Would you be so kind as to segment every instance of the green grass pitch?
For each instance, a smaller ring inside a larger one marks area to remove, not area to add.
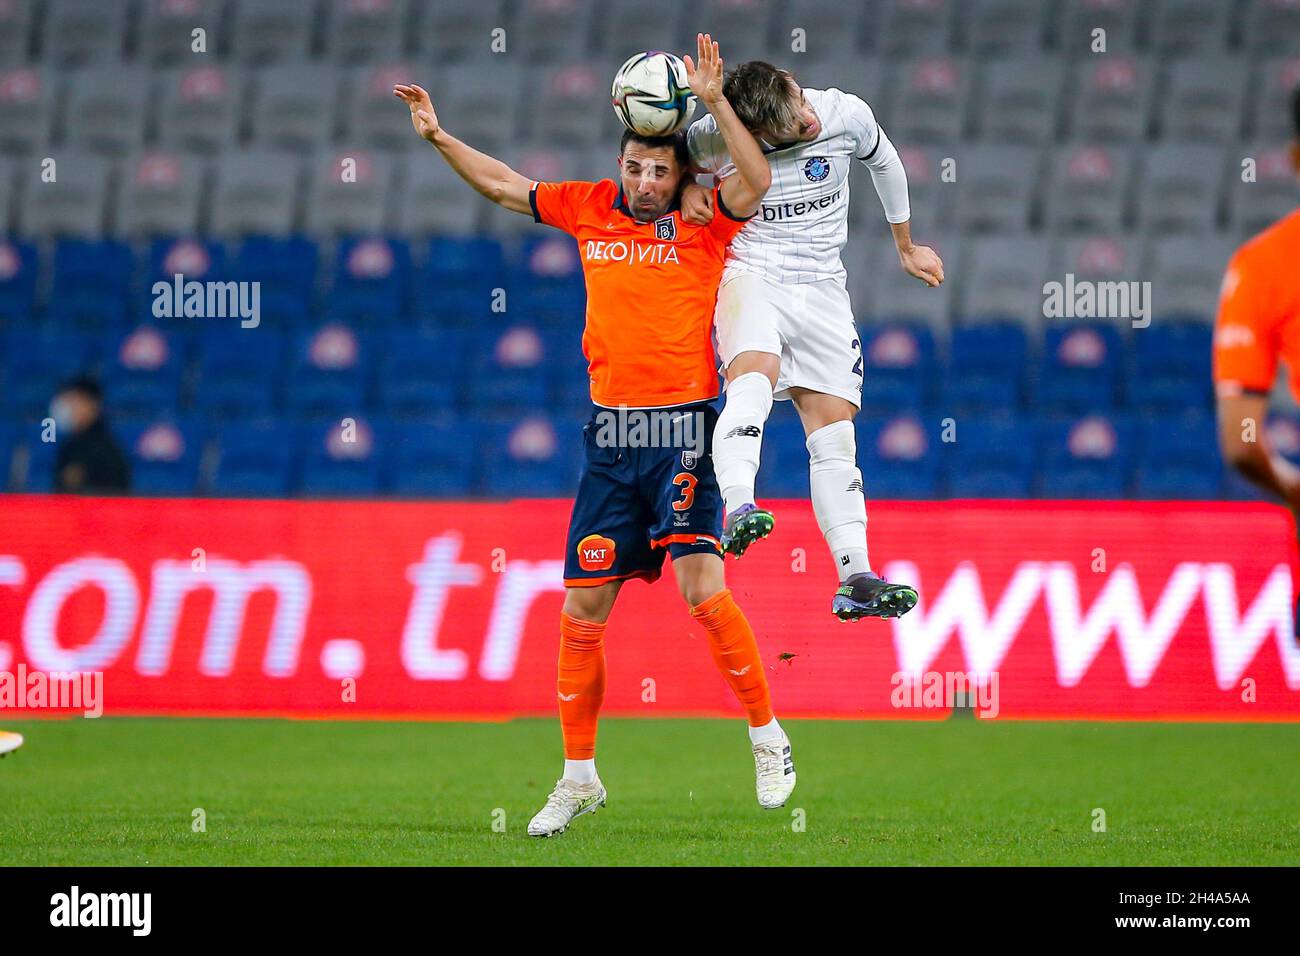
[[[556,720],[522,720],[505,723],[353,722],[112,718],[0,722],[26,735],[26,746],[0,762],[0,865],[209,865],[460,864],[963,865],[1295,865],[1300,858],[1300,725],[982,722],[970,717],[931,722],[788,721],[800,783],[782,810],[762,811],[754,799],[752,762],[742,721],[608,719],[601,723],[600,766],[610,803],[554,839],[529,839],[523,831],[558,776],[560,753]],[[1105,832],[1094,832],[1094,809],[1105,811]],[[205,813],[205,833],[192,828],[196,808]]]

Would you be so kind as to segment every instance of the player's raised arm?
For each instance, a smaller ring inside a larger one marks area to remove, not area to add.
[[[770,168],[757,141],[739,119],[723,93],[723,62],[719,54],[718,45],[708,34],[697,34],[698,66],[688,54],[684,59],[690,88],[714,117],[736,169],[736,174],[726,178],[719,188],[726,207],[734,216],[745,218],[756,212],[771,183]]]
[[[528,215],[532,214],[529,197],[532,182],[502,162],[475,149],[460,141],[442,129],[428,93],[420,85],[395,85],[394,94],[408,105],[415,130],[436,148],[456,173],[482,195],[509,210]]]

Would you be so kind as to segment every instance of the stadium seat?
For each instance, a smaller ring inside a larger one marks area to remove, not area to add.
[[[516,53],[529,63],[556,63],[577,64],[585,62],[588,42],[593,33],[598,4],[595,0],[554,0],[547,2],[528,1],[518,5],[515,36],[519,38]],[[601,71],[601,75],[610,76],[613,72]]]
[[[1058,147],[1050,153],[1045,198],[1045,218],[1047,226],[1056,233],[1101,233],[1118,231],[1124,227],[1134,168],[1132,152],[1125,149],[1081,143]]]
[[[1066,74],[1062,61],[1058,58],[1030,53],[990,62],[983,69],[983,91],[976,114],[978,130],[983,141],[990,144],[1014,144],[1039,146],[1052,141],[1060,122],[1062,99]],[[1047,6],[1034,0],[1034,6],[1041,8]]]
[[[39,267],[39,258],[36,246],[28,242],[0,239],[0,326],[16,327],[27,322],[34,307]]]
[[[235,66],[217,63],[208,63],[203,65],[162,71],[158,83],[159,96],[157,129],[160,146],[207,155],[233,148],[237,141],[241,114],[240,97],[245,83]]]
[[[145,67],[114,64],[76,70],[71,76],[66,104],[66,138],[69,146],[82,151],[120,156],[139,147],[144,139],[148,111],[140,106],[150,100],[150,75]]]
[[[194,423],[163,418],[145,423],[121,423],[117,429],[117,436],[130,461],[131,473],[131,489],[134,494],[191,495],[196,493],[204,445],[204,437],[201,427]]]
[[[169,65],[193,58],[196,54],[194,30],[203,30],[202,39],[208,54],[215,53],[221,39],[226,4],[221,0],[143,0],[136,32],[137,55],[146,62],[161,65]]]
[[[408,314],[412,268],[410,246],[402,239],[368,236],[363,238],[347,238],[337,244],[332,286],[328,298],[330,314],[348,322],[376,325],[390,324]]]
[[[947,371],[940,376],[941,391],[937,408],[945,414],[975,410],[984,412],[996,410],[1010,411],[1020,405],[1028,347],[1027,337],[1021,325],[1002,322],[954,328],[950,348],[951,356]]]
[[[392,424],[393,439],[387,445],[390,492],[395,496],[414,497],[462,496],[476,494],[479,482],[478,465],[480,441],[479,426],[474,422],[455,417],[443,417],[426,420],[413,419]]]
[[[1037,461],[1036,430],[1021,417],[996,413],[957,417],[947,433],[952,441],[939,441],[937,453],[947,477],[947,494],[953,497],[1025,497],[1030,494]]]
[[[1136,43],[1144,5],[1137,0],[1066,0],[1060,15],[1057,34],[1057,45],[1067,53],[1084,56],[1093,52],[1094,30],[1104,30],[1106,53],[1132,50]]]
[[[1049,497],[1105,498],[1127,496],[1129,466],[1132,454],[1132,426],[1127,419],[1114,415],[1089,415],[1078,419],[1043,421],[1040,432],[1040,452],[1044,466],[1040,474],[1040,492]]]
[[[965,12],[967,17],[963,32],[971,49],[982,55],[1002,56],[1036,50],[1043,44],[1052,12],[1052,6],[1035,0],[976,0],[972,3],[959,5],[959,12]]]
[[[302,162],[296,158],[277,153],[251,149],[226,156],[218,168],[212,203],[211,230],[220,236],[230,236],[244,234],[283,237],[293,233],[299,198],[298,194],[302,179]]]
[[[0,151],[10,155],[31,153],[49,142],[54,125],[57,102],[57,82],[49,67],[18,66],[14,67],[0,67]]]
[[[482,64],[451,64],[439,74],[441,85],[438,107],[438,116],[457,130],[457,137],[479,149],[500,157],[502,150],[519,143],[521,108],[526,93],[524,68],[516,62],[499,62],[493,59],[491,69],[485,69]]]
[[[1143,272],[1152,281],[1153,324],[1165,318],[1193,318],[1207,324],[1213,322],[1226,267],[1237,243],[1230,238],[1215,235],[1154,237],[1150,240],[1144,258]]]
[[[96,239],[103,234],[110,193],[111,162],[93,154],[61,151],[53,158],[56,180],[41,182],[42,170],[34,165],[27,172],[19,222],[21,231],[27,236],[44,238],[68,236]]]
[[[461,373],[465,365],[466,342],[464,333],[446,331],[415,333],[402,329],[388,332],[384,340],[378,368],[377,408],[393,417],[429,418],[457,407],[465,386]]]
[[[357,415],[363,410],[368,374],[368,352],[365,339],[358,333],[343,325],[332,323],[318,329],[294,333],[289,360],[289,371],[284,390],[284,406],[299,415],[323,419]]]
[[[1278,54],[1295,52],[1295,38],[1300,35],[1300,10],[1292,0],[1252,0],[1246,11],[1242,40],[1244,48],[1252,54]]]
[[[760,468],[756,477],[755,492],[758,500],[781,497],[807,498],[809,494],[809,455],[806,444],[806,434],[791,402],[776,402],[763,431]]]
[[[445,162],[430,162],[428,155],[418,153],[399,157],[399,162],[404,170],[402,201],[398,203],[392,221],[392,232],[412,238],[431,234],[470,236],[477,231],[489,205],[483,198],[466,187],[463,181]]]
[[[325,0],[326,27],[325,53],[337,63],[360,63],[373,62],[400,53],[411,12],[412,0],[369,0],[363,4],[351,0]]]
[[[884,414],[906,410],[918,411],[932,400],[932,381],[935,370],[935,344],[930,327],[892,324],[868,326],[861,331],[862,408],[867,412]]]
[[[308,193],[306,224],[307,232],[324,237],[343,235],[369,235],[383,232],[388,218],[389,198],[393,192],[396,166],[392,157],[366,148],[342,146],[332,150],[324,150],[317,154],[313,163],[313,177]]]
[[[533,327],[517,325],[500,334],[492,330],[476,339],[476,346],[470,358],[473,387],[467,396],[473,407],[485,412],[500,410],[520,412],[544,407],[548,392],[548,351],[545,340]]]
[[[696,31],[683,21],[683,3],[673,1],[649,6],[641,0],[604,0],[596,19],[595,36],[610,76],[632,51],[645,50],[693,50]]]
[[[390,435],[387,428],[366,418],[351,418],[341,422],[336,421],[304,426],[301,490],[306,495],[340,496],[347,495],[374,495],[382,490],[382,464],[385,459],[385,445]]]
[[[3,378],[6,387],[0,393],[7,408],[7,416],[27,420],[45,418],[56,387],[65,379],[79,373],[90,371],[96,354],[86,336],[78,333],[22,330],[6,333],[2,355],[6,360]]]
[[[1288,55],[1272,57],[1259,64],[1257,73],[1252,82],[1248,105],[1252,113],[1249,125],[1252,136],[1261,142],[1278,144],[1295,134],[1289,109],[1289,98],[1300,84],[1300,52],[1293,51]]]
[[[1039,373],[1035,395],[1038,407],[1044,411],[1063,412],[1080,412],[1106,410],[1115,405],[1119,370],[1120,339],[1114,328],[1104,324],[1080,322],[1055,324],[1047,328],[1043,360]]]
[[[1040,239],[1023,235],[984,237],[965,246],[967,256],[961,282],[965,297],[958,310],[959,323],[1014,322],[1036,330],[1042,323],[1044,301],[1043,286],[1049,275],[1049,249]],[[952,263],[955,273],[958,263]]]
[[[905,63],[896,92],[882,116],[890,116],[890,137],[898,142],[946,146],[963,135],[972,86],[972,69],[965,59],[940,56]]]
[[[50,304],[51,322],[60,326],[102,331],[119,327],[128,301],[129,284],[134,274],[134,265],[131,250],[126,244],[112,240],[93,241],[78,239],[62,239],[55,244],[52,267],[51,288],[58,291]]]
[[[576,489],[582,460],[581,451],[582,432],[580,423],[531,415],[517,421],[487,423],[479,451],[484,493],[497,498],[564,496],[572,495]]]
[[[251,139],[254,145],[273,149],[307,152],[325,145],[332,137],[340,80],[338,72],[327,65],[310,62],[301,64],[280,64],[268,66],[257,72],[250,85],[252,102],[250,118]],[[304,96],[310,97],[313,108],[304,108]]]
[[[1144,234],[1162,236],[1169,233],[1206,233],[1216,229],[1224,174],[1225,158],[1221,147],[1164,143],[1143,152],[1138,223]]]
[[[445,63],[473,59],[483,60],[490,55],[494,29],[504,29],[508,39],[514,22],[508,15],[511,5],[505,0],[478,0],[471,4],[437,4],[415,3],[416,25],[414,31],[418,49],[426,62]]]
[[[116,62],[121,59],[124,49],[130,10],[126,4],[104,3],[99,0],[47,0],[40,46],[46,61],[61,68],[69,68],[88,63]]]
[[[313,31],[319,6],[318,0],[259,0],[259,2],[240,2],[234,5],[232,16],[232,53],[239,62],[254,65],[262,65],[304,60],[311,49]]]
[[[881,0],[875,6],[875,21],[869,33],[878,54],[890,57],[942,54],[951,48],[954,28],[956,24],[956,3],[952,0],[934,0],[919,4],[910,0]]]
[[[233,258],[232,273],[238,281],[260,282],[260,304],[263,320],[279,328],[297,328],[306,324],[315,291],[318,262],[317,248],[313,242],[301,237],[282,238],[252,235],[242,240]]]
[[[1228,194],[1232,227],[1236,233],[1244,239],[1267,228],[1276,222],[1282,212],[1294,206],[1295,173],[1286,147],[1276,142],[1246,144],[1234,156],[1234,171],[1228,178]],[[1254,178],[1249,181],[1243,180],[1242,158],[1248,158],[1252,161]]]
[[[299,434],[296,424],[280,419],[255,419],[226,424],[219,429],[217,441],[219,450],[217,463],[210,488],[214,494],[234,496],[285,496],[296,486],[297,478],[295,464],[298,460]]]
[[[276,409],[276,396],[283,373],[285,335],[271,324],[246,330],[233,323],[221,327],[207,327],[198,338],[198,360],[193,399],[194,410],[216,419],[254,418],[271,414]]]
[[[112,333],[104,340],[103,349],[104,360],[103,381],[105,407],[112,414],[119,416],[146,416],[157,413],[174,412],[180,405],[180,390],[187,357],[187,337],[180,333],[165,333],[150,325],[143,325],[123,334]]]
[[[525,110],[522,134],[534,143],[566,148],[613,142],[621,133],[621,128],[612,110],[591,110],[588,104],[608,93],[608,74],[589,64],[578,62],[550,68],[544,67],[530,71],[527,82],[529,107]],[[572,36],[572,31],[566,31],[565,35]]]
[[[1196,322],[1157,321],[1148,328],[1135,331],[1131,350],[1131,370],[1126,377],[1126,388],[1129,404],[1136,408],[1166,409],[1174,411],[1208,409],[1211,402],[1211,333],[1208,325]]]
[[[767,0],[705,0],[696,7],[691,8],[706,26],[706,30],[725,44],[725,59],[735,64],[754,59],[764,59],[768,56],[770,32],[774,15],[786,3],[772,3]],[[825,30],[827,25],[819,20],[814,28],[811,21],[804,19],[803,23],[810,33],[815,29]],[[790,34],[788,30],[779,34],[783,45],[789,42]],[[813,37],[807,37],[810,55],[815,44]],[[692,46],[685,52],[695,53]]]
[[[859,461],[868,500],[876,498],[931,498],[939,491],[939,456],[936,449],[937,442],[920,419],[914,415],[904,414],[879,418],[864,415],[857,418],[856,425]]]
[[[958,190],[956,222],[964,234],[985,232],[1018,233],[1029,228],[1033,206],[1038,190],[1042,156],[1038,149],[1026,146],[986,146],[961,147],[956,153]]]
[[[416,82],[432,92],[441,89],[436,66],[432,72],[426,64],[418,65],[403,61],[386,60],[376,64],[357,68],[343,85],[342,122],[343,142],[365,144],[368,149],[415,151],[416,162],[435,167],[445,167],[446,163],[434,162],[428,146],[415,132],[409,118],[409,111],[401,109],[393,94],[394,85]]]
[[[1217,57],[1183,59],[1172,63],[1167,67],[1163,92],[1159,100],[1160,112],[1157,121],[1163,137],[1175,141],[1199,144],[1224,144],[1240,142],[1247,97],[1248,63],[1238,59],[1230,59],[1222,55]]]
[[[1159,0],[1150,22],[1150,46],[1164,56],[1215,53],[1225,49],[1231,32],[1232,5],[1222,3],[1208,3],[1203,0]]]
[[[124,237],[139,238],[196,234],[199,230],[205,171],[199,158],[176,152],[149,151],[130,158],[123,163],[115,221],[117,234]]]
[[[0,157],[0,235],[8,236],[14,232],[13,224],[15,201],[17,190],[17,166],[16,161],[8,157]]]
[[[1089,56],[1078,61],[1073,82],[1074,95],[1070,103],[1068,130],[1077,140],[1087,143],[1127,143],[1142,139],[1147,131],[1155,87],[1154,66],[1147,61],[1117,52],[1113,48],[1106,56]],[[1122,0],[1117,6],[1134,7],[1133,0]]]
[[[17,64],[26,62],[37,5],[35,0],[15,0],[0,6],[0,63]]]

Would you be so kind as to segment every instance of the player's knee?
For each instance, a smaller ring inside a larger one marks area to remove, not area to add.
[[[578,620],[601,624],[606,623],[613,607],[616,590],[606,585],[594,587],[567,587],[562,611],[567,615]]]
[[[852,467],[856,462],[856,438],[852,422],[840,420],[823,426],[813,431],[807,438],[806,444],[812,466],[827,465],[841,466],[846,464]]]

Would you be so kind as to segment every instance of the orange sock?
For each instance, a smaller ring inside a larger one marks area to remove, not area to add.
[[[720,672],[746,710],[750,726],[763,726],[773,719],[770,695],[754,634],[747,620],[728,589],[723,589],[699,605],[691,608],[691,614],[706,628],[714,658]]]
[[[558,666],[557,690],[565,758],[571,760],[594,759],[598,716],[603,699],[606,678],[603,637],[606,625],[577,619],[561,612],[561,639]]]

